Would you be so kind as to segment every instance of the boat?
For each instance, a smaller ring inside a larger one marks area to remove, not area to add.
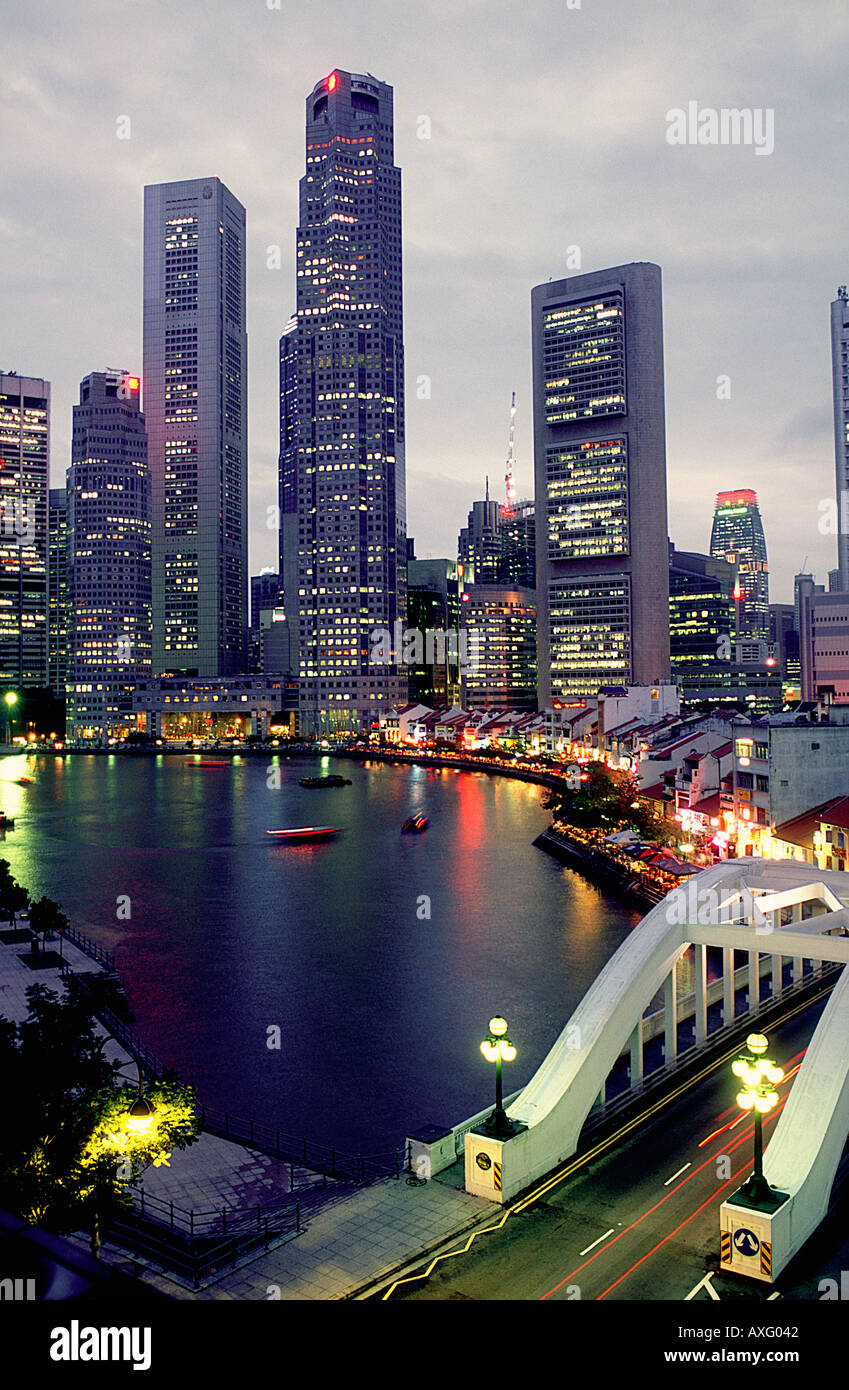
[[[414,833],[424,831],[428,825],[428,818],[419,812],[414,816],[407,819],[401,827],[402,833]]]
[[[211,767],[222,767],[230,765],[228,760],[215,761],[211,760],[205,760],[199,761],[189,760],[188,767],[198,767],[202,768]]]
[[[337,774],[330,775],[304,778],[299,780],[299,785],[306,788],[333,787],[348,785],[352,785],[351,780]]]
[[[33,782],[35,780],[32,778],[23,776],[17,779],[17,783],[20,785],[27,785]]]
[[[286,843],[292,843],[301,842],[306,843],[320,840],[324,840],[341,833],[341,827],[305,827],[282,829],[268,829],[266,833]]]
[[[1,810],[0,812],[0,829],[3,829],[13,827],[15,823],[14,818],[6,816]]]

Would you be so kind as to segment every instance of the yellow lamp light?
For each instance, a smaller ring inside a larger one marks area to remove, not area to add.
[[[753,1108],[755,1099],[752,1092],[745,1091],[738,1093],[736,1099],[737,1105],[744,1110],[748,1110]]]
[[[766,1052],[768,1045],[768,1040],[764,1035],[758,1034],[750,1034],[746,1040],[746,1045],[750,1052],[757,1056]]]
[[[489,1026],[490,1032],[493,1037],[500,1037],[506,1034],[508,1026],[507,1022],[502,1016],[495,1016],[489,1020]]]
[[[507,1039],[499,1042],[499,1049],[501,1057],[506,1061],[511,1061],[515,1059],[517,1054],[516,1048]]]
[[[154,1108],[143,1096],[139,1096],[130,1108],[127,1120],[127,1125],[135,1134],[143,1134],[148,1131],[154,1119]]]
[[[499,1046],[489,1040],[485,1040],[480,1045],[480,1049],[486,1060],[493,1063],[497,1061],[500,1054]]]

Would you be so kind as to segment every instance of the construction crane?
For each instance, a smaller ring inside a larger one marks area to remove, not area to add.
[[[516,395],[513,391],[510,412],[508,438],[508,450],[506,463],[505,484],[505,492],[506,500],[501,509],[504,516],[512,516],[517,495],[513,476],[514,462],[514,448],[516,401]]]

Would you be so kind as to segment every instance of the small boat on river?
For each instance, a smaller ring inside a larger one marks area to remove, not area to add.
[[[305,843],[326,840],[342,832],[340,827],[319,827],[305,827],[282,829],[268,829],[266,833],[285,843]]]
[[[428,818],[419,812],[414,816],[407,819],[401,827],[402,833],[417,833],[425,830],[428,825]]]
[[[352,784],[351,780],[337,774],[330,775],[304,778],[299,780],[299,785],[306,788],[335,787],[339,787]]]

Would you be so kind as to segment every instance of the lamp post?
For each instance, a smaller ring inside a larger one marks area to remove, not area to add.
[[[750,1034],[745,1042],[749,1052],[732,1062],[732,1071],[743,1083],[743,1089],[736,1097],[737,1104],[744,1111],[754,1111],[754,1172],[740,1190],[740,1195],[755,1205],[773,1207],[779,1195],[770,1186],[763,1174],[763,1148],[762,1125],[763,1117],[777,1105],[778,1095],[774,1086],[784,1078],[784,1072],[765,1056],[768,1046],[768,1039],[762,1034]]]
[[[155,1107],[144,1095],[144,1080],[141,1064],[138,1058],[131,1054],[138,1070],[138,1095],[128,1109],[126,1125],[134,1134],[141,1135],[148,1131],[154,1119]],[[90,1246],[92,1256],[98,1259],[100,1247],[100,1212],[95,1205]],[[119,1041],[108,1033],[102,1040],[101,1051],[108,1041]]]
[[[502,1092],[502,1061],[513,1061],[518,1052],[507,1036],[508,1024],[503,1017],[497,1015],[489,1020],[490,1036],[480,1044],[480,1050],[487,1061],[496,1063],[496,1100],[495,1109],[487,1121],[485,1127],[490,1134],[497,1137],[509,1137],[515,1132],[515,1128],[503,1109]]]
[[[7,709],[7,743],[11,744],[12,711],[18,701],[18,696],[16,692],[10,690],[5,694],[4,699]]]

